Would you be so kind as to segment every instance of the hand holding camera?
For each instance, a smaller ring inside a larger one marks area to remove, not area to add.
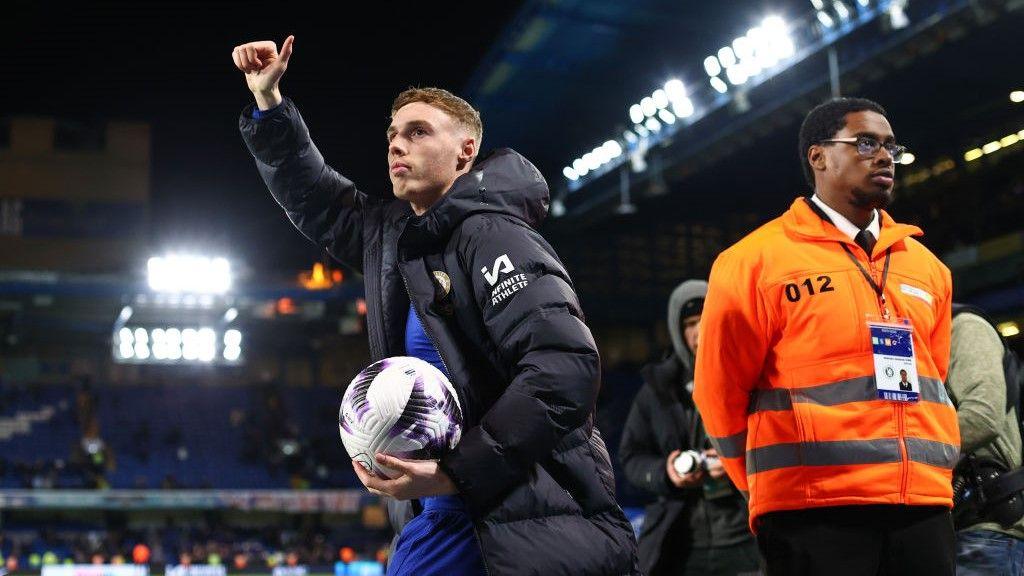
[[[700,485],[703,480],[705,470],[698,464],[698,460],[704,460],[700,453],[693,451],[674,450],[668,457],[666,461],[666,473],[671,483],[678,488],[696,487]]]

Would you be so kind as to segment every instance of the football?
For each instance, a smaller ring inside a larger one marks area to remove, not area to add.
[[[339,416],[339,430],[342,441],[350,457],[378,476],[393,478],[399,473],[376,464],[374,454],[381,453],[412,460],[429,460],[438,459],[459,442],[462,426],[462,411],[455,389],[442,372],[429,363],[414,357],[392,357],[375,362],[363,370],[350,382],[343,396]]]

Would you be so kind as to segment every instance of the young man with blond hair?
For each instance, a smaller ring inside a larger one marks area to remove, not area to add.
[[[324,162],[293,102],[282,97],[278,84],[292,55],[294,37],[287,38],[279,51],[272,41],[253,42],[236,47],[232,54],[257,102],[243,111],[239,128],[270,191],[299,230],[338,259],[362,271],[366,288],[368,333],[372,360],[408,354],[432,363],[448,376],[458,393],[466,424],[459,445],[439,461],[409,461],[378,453],[377,462],[401,473],[396,479],[376,478],[354,463],[355,472],[370,491],[386,497],[393,526],[399,533],[388,574],[472,574],[615,575],[638,573],[632,528],[615,501],[611,463],[592,418],[600,380],[598,354],[569,277],[554,251],[536,230],[548,211],[549,193],[543,177],[528,160],[506,148],[478,157],[482,135],[480,116],[466,101],[438,88],[409,89],[395,99],[387,135],[388,165],[394,196],[366,194]]]

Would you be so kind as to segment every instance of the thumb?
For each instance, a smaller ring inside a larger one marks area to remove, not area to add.
[[[282,45],[280,53],[280,59],[283,65],[287,66],[288,63],[293,51],[294,35],[289,35],[285,40]]]

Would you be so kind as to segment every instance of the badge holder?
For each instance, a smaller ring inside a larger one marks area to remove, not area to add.
[[[875,374],[875,381],[878,398],[885,400],[904,402],[918,402],[921,389],[916,367],[916,360],[913,345],[913,327],[909,318],[893,318],[888,313],[881,316],[868,315],[867,320],[871,341]]]

